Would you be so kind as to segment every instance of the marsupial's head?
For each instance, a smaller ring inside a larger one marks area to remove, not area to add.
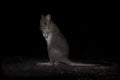
[[[50,27],[52,26],[50,26],[52,21],[51,19],[51,15],[49,14],[45,15],[47,16],[41,15],[40,24],[40,29],[42,32],[44,37],[47,37],[51,29]]]

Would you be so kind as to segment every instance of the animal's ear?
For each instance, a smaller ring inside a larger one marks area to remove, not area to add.
[[[45,15],[41,14],[41,18],[45,17],[43,16]]]
[[[49,14],[47,14],[46,17],[47,20],[51,20],[51,15]]]

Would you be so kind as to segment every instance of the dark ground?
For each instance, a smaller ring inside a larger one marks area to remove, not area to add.
[[[60,79],[65,80],[69,80],[67,79],[74,80],[97,80],[95,79],[100,80],[119,80],[119,76],[120,76],[119,72],[120,68],[119,70],[120,65],[115,64],[111,63],[112,64],[108,63],[103,63],[103,65],[101,61],[101,63],[96,63],[92,61],[81,60],[80,62],[85,63],[94,64],[97,66],[71,66],[63,64],[60,64],[57,66],[56,67],[43,65],[36,65],[36,63],[40,62],[42,63],[48,61],[48,60],[41,61],[43,60],[33,58],[31,59],[25,59],[19,58],[19,60],[14,58],[10,59],[10,57],[7,61],[7,59],[2,60],[2,69],[3,77],[6,79],[36,79],[53,80],[62,80]],[[16,58],[18,58],[17,56]],[[77,62],[79,62],[78,60]],[[12,61],[13,60],[15,61]]]

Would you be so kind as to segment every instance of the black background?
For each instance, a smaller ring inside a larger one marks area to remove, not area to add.
[[[80,60],[82,59],[98,61],[107,61],[114,62],[114,63],[118,62],[119,57],[117,53],[115,48],[116,40],[116,31],[113,30],[113,26],[114,26],[111,20],[111,17],[109,17],[110,13],[109,12],[109,8],[106,8],[102,9],[98,8],[92,9],[94,8],[89,8],[89,4],[88,7],[86,3],[83,4],[81,3],[78,5],[73,6],[73,4],[67,4],[55,3],[57,5],[53,5],[54,3],[45,3],[43,4],[42,2],[38,4],[30,4],[28,3],[23,5],[19,5],[17,4],[9,6],[1,12],[5,15],[1,16],[3,17],[3,22],[4,22],[1,28],[1,44],[2,49],[1,52],[1,57],[2,59],[6,57],[21,56],[27,58],[33,58],[40,57],[46,59],[48,58],[46,48],[46,44],[44,39],[39,29],[39,24],[41,14],[47,15],[46,14],[50,13],[52,16],[53,21],[57,24],[61,31],[64,35],[68,41],[70,48],[70,56],[69,54],[70,59]]]

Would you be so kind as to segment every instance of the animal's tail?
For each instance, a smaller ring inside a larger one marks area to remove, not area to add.
[[[62,62],[68,65],[73,66],[96,66],[96,64],[92,64],[84,63],[77,63],[72,61],[68,59],[61,61]]]

